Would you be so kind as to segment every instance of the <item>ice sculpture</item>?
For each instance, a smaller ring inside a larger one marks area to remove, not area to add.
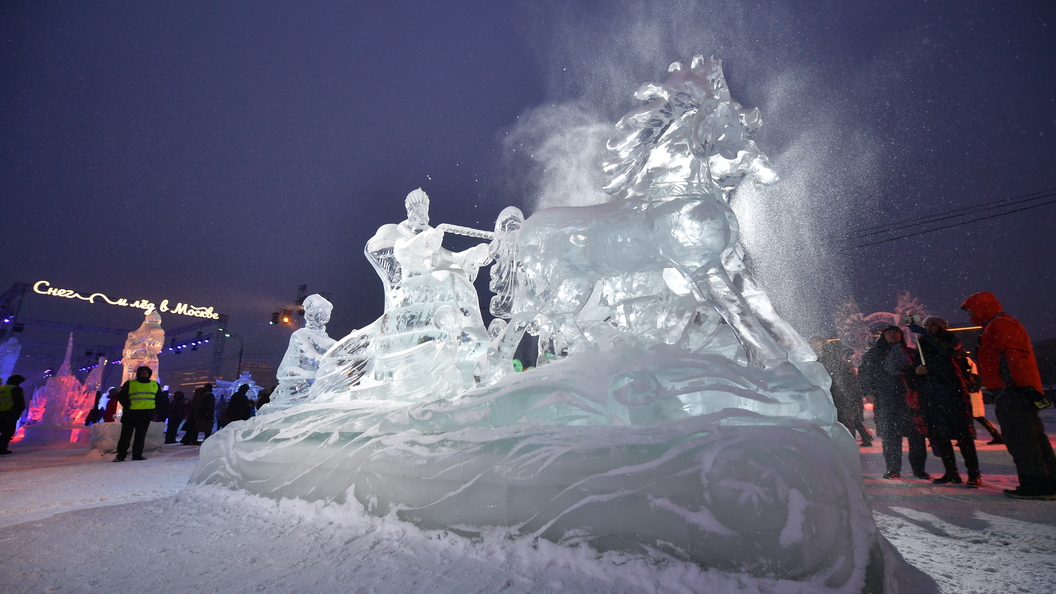
[[[478,359],[486,350],[489,338],[480,313],[478,296],[472,283],[480,266],[490,261],[489,246],[483,243],[461,252],[451,252],[441,246],[444,234],[451,233],[491,240],[492,233],[449,224],[429,226],[429,197],[419,187],[406,196],[407,219],[401,223],[384,225],[366,244],[364,252],[381,278],[385,293],[385,312],[376,322],[341,339],[321,361],[318,380],[311,390],[312,400],[317,402],[359,399],[394,399],[414,401],[456,396],[474,384],[473,370]]]
[[[89,390],[71,373],[71,360],[74,335],[70,334],[64,359],[57,373],[46,381],[45,385],[36,390],[28,404],[29,413],[21,442],[26,445],[51,445],[59,443],[87,443],[89,438],[88,428],[84,424],[84,420],[94,404],[95,389]]]
[[[295,331],[291,336],[288,348],[277,370],[278,384],[272,395],[268,410],[273,411],[278,408],[297,403],[308,397],[310,387],[315,380],[321,357],[330,349],[334,342],[326,333],[325,324],[330,321],[333,305],[321,295],[314,294],[307,297],[303,303],[306,326]]]
[[[255,383],[251,376],[251,372],[247,371],[242,371],[237,380],[232,381],[216,380],[214,390],[213,388],[214,396],[228,400],[243,385],[248,386],[248,397],[255,401],[259,392],[263,388]]]
[[[156,310],[151,310],[145,313],[145,319],[139,328],[129,333],[124,348],[122,361],[123,367],[121,384],[135,378],[137,367],[146,366],[152,370],[152,378],[160,382],[158,355],[164,346],[165,334],[161,326],[161,318]]]
[[[0,345],[0,381],[5,381],[13,373],[15,365],[19,357],[21,347],[16,337],[10,337],[6,342]]]
[[[601,206],[547,209],[525,219],[516,208],[504,210],[495,226],[492,310],[511,322],[494,326],[487,354],[477,362],[478,385],[461,393],[419,389],[423,381],[450,383],[448,360],[421,356],[420,346],[447,342],[458,329],[458,311],[418,308],[398,313],[409,276],[396,274],[392,260],[378,268],[391,290],[382,319],[339,342],[326,356],[308,402],[230,426],[205,442],[191,481],[248,490],[265,496],[361,505],[369,514],[393,515],[423,527],[473,534],[498,525],[517,535],[694,562],[705,569],[773,578],[775,591],[881,591],[885,566],[898,558],[876,531],[865,496],[856,443],[836,421],[826,375],[806,343],[778,314],[744,265],[728,194],[742,180],[774,181],[766,159],[748,136],[760,123],[757,111],[744,109],[730,98],[719,62],[697,56],[688,67],[676,62],[666,83],[644,86],[636,97],[649,102],[620,121],[608,189],[618,200]],[[406,320],[407,326],[432,341],[392,340],[385,374],[369,354],[391,318]],[[512,374],[511,358],[526,332],[537,335],[545,365]],[[432,311],[432,335],[406,313]],[[435,296],[429,280],[418,289]]]

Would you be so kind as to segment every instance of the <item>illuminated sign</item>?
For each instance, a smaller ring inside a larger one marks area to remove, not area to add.
[[[156,306],[153,302],[143,299],[130,302],[126,298],[111,299],[104,294],[96,292],[86,296],[72,290],[52,287],[47,280],[39,280],[32,286],[35,293],[71,299],[75,298],[93,303],[98,299],[110,305],[140,309],[148,312],[156,309],[162,313],[171,313],[194,317],[210,319],[219,319],[219,314],[213,311],[212,307],[201,307],[179,302],[174,306],[169,306],[169,299],[162,300],[160,306]]]

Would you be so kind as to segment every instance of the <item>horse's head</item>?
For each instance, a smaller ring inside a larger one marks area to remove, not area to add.
[[[624,115],[616,127],[624,133],[610,140],[607,147],[616,156],[603,167],[613,177],[604,190],[619,198],[644,195],[654,185],[706,185],[730,190],[750,175],[765,183],[776,181],[777,177],[764,155],[748,136],[762,125],[759,109],[746,109],[732,99],[719,60],[694,56],[689,68],[676,61],[669,67],[670,77],[664,84],[647,83],[636,92],[635,97],[648,103]]]

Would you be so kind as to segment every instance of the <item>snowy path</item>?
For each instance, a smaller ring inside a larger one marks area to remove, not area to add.
[[[197,449],[177,446],[145,462],[112,463],[79,450],[26,449],[0,460],[0,544],[8,558],[0,567],[2,592],[293,592],[609,592],[774,591],[774,585],[764,580],[739,580],[703,573],[688,565],[652,566],[640,560],[506,537],[498,533],[473,541],[448,533],[428,532],[400,522],[367,517],[350,509],[323,508],[299,502],[281,504],[215,488],[183,488],[197,459]],[[930,574],[948,593],[1049,592],[1056,581],[1056,502],[1013,501],[1001,496],[1000,489],[1014,485],[1014,471],[1006,451],[998,446],[981,446],[986,487],[977,491],[958,487],[937,487],[922,481],[886,481],[881,478],[879,446],[862,451],[862,461],[879,528],[910,563]],[[937,473],[939,461],[929,458],[928,470]]]

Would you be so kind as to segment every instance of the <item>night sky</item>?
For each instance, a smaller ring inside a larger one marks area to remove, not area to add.
[[[272,311],[295,297],[298,284],[329,295],[335,309],[328,333],[337,339],[381,315],[382,287],[361,249],[379,225],[404,219],[403,197],[419,185],[430,194],[432,221],[490,229],[501,208],[598,202],[603,143],[617,118],[638,105],[632,94],[641,83],[665,80],[668,63],[701,54],[721,57],[734,98],[763,112],[764,126],[754,137],[783,179],[774,187],[744,187],[734,198],[754,269],[783,313],[805,334],[832,332],[833,309],[853,296],[865,312],[893,309],[898,291],[907,289],[937,315],[966,323],[957,305],[972,292],[992,290],[1037,340],[1056,337],[1056,205],[1051,197],[1004,209],[1034,207],[973,223],[881,244],[848,249],[892,234],[847,242],[860,229],[892,224],[910,234],[912,220],[1056,189],[1056,2],[760,2],[394,2],[3,2],[0,14],[0,293],[17,282],[46,281],[81,292],[210,306],[231,316],[230,328],[245,337],[245,360],[278,363],[291,329],[267,325]],[[143,318],[137,310],[27,295],[22,317],[133,330]],[[28,376],[60,361],[66,333],[27,328],[20,372]],[[124,342],[116,337],[75,334],[77,348]],[[209,364],[167,355],[161,371]],[[162,315],[168,329],[196,319]]]

